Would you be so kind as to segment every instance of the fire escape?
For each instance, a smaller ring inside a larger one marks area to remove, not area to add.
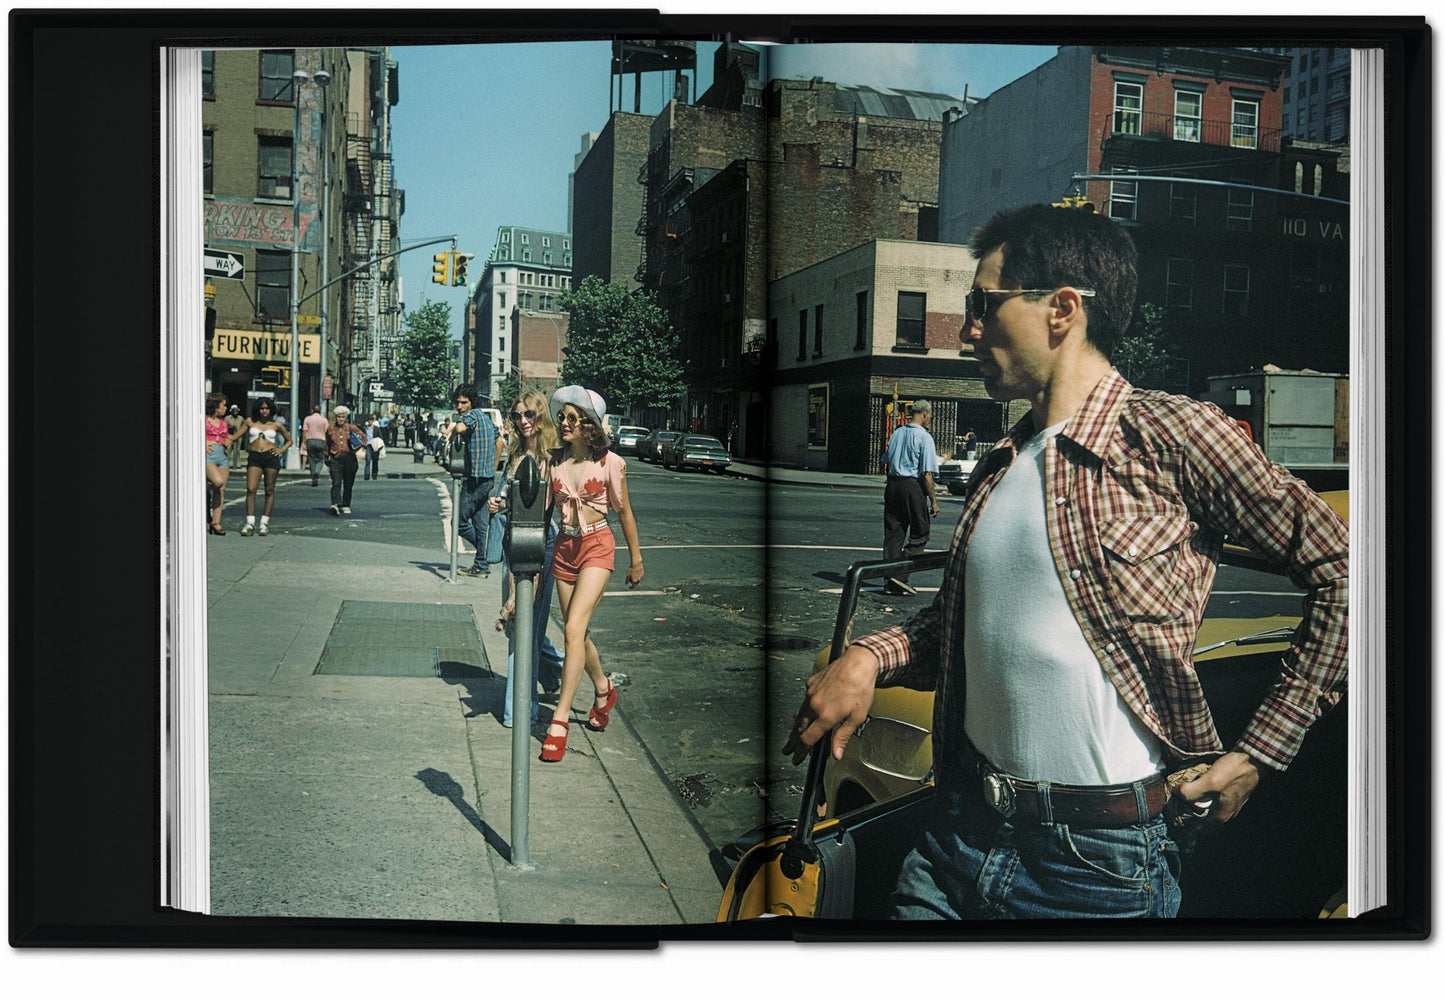
[[[370,130],[360,117],[353,115],[348,120],[346,172],[347,180],[344,206],[346,217],[346,267],[349,272],[375,255],[373,218],[375,199],[373,195],[375,182]],[[368,268],[353,275],[349,283],[347,313],[350,324],[351,351],[348,359],[365,378],[378,374],[379,353],[378,318],[378,285],[375,270]]]

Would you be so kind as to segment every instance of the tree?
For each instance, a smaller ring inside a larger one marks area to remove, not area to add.
[[[523,385],[515,369],[510,369],[505,377],[500,383],[496,398],[500,406],[506,406],[518,399],[523,390]]]
[[[450,326],[450,304],[434,300],[406,314],[404,336],[393,372],[397,402],[403,405],[419,407],[445,406],[452,388],[452,366],[449,354]]]
[[[1116,342],[1112,354],[1112,362],[1124,377],[1139,388],[1179,390],[1179,361],[1172,355],[1173,337],[1165,322],[1165,314],[1162,307],[1148,302],[1139,304],[1127,334]]]
[[[679,338],[652,291],[628,289],[624,284],[605,282],[595,276],[588,276],[579,285],[559,296],[559,307],[570,314],[562,376],[564,383],[579,383],[602,394],[611,411],[621,413],[633,407],[674,407],[685,390]]]

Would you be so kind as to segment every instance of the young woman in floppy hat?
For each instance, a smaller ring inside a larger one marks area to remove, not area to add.
[[[559,718],[552,719],[540,753],[542,761],[559,762],[565,754],[569,723],[567,717],[584,669],[595,687],[594,702],[587,725],[596,732],[605,730],[617,701],[615,686],[605,677],[596,647],[588,636],[588,627],[614,568],[615,541],[605,515],[616,510],[629,551],[628,586],[636,588],[644,573],[636,524],[629,500],[624,459],[610,450],[604,428],[605,402],[600,395],[575,384],[558,389],[551,402],[563,445],[552,453],[551,486],[554,502],[561,512],[561,525],[553,556],[553,571],[564,622],[565,648],[562,685],[558,703]]]

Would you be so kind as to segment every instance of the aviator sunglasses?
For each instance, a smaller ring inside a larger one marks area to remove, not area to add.
[[[537,417],[537,411],[531,409],[523,411],[513,411],[510,415],[512,421],[516,423],[520,423],[525,420],[534,422]]]
[[[1042,295],[1055,293],[1059,289],[991,289],[980,287],[974,287],[969,292],[966,299],[966,308],[965,327],[977,322],[981,322],[988,314],[988,296],[992,295],[1007,298],[1029,294]],[[1092,297],[1096,295],[1095,289],[1075,287],[1075,291],[1081,296]]]

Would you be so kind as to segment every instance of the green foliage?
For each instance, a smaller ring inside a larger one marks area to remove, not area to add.
[[[401,405],[431,408],[446,405],[452,386],[452,366],[449,356],[450,326],[450,304],[433,300],[406,314],[404,324],[404,334],[396,363],[392,371],[397,401]]]
[[[1139,303],[1126,335],[1118,340],[1112,352],[1112,360],[1116,368],[1134,385],[1142,388],[1178,391],[1180,361],[1173,356],[1174,344],[1173,335],[1167,326],[1164,309],[1153,303]]]
[[[503,409],[514,401],[522,394],[522,382],[515,369],[511,369],[500,384],[495,398],[498,409]]]
[[[674,407],[685,390],[679,335],[671,326],[654,293],[646,290],[629,290],[624,284],[604,282],[595,276],[588,276],[579,285],[559,296],[559,307],[570,314],[562,379],[564,383],[578,383],[603,395],[611,412],[621,414],[635,407]]]

